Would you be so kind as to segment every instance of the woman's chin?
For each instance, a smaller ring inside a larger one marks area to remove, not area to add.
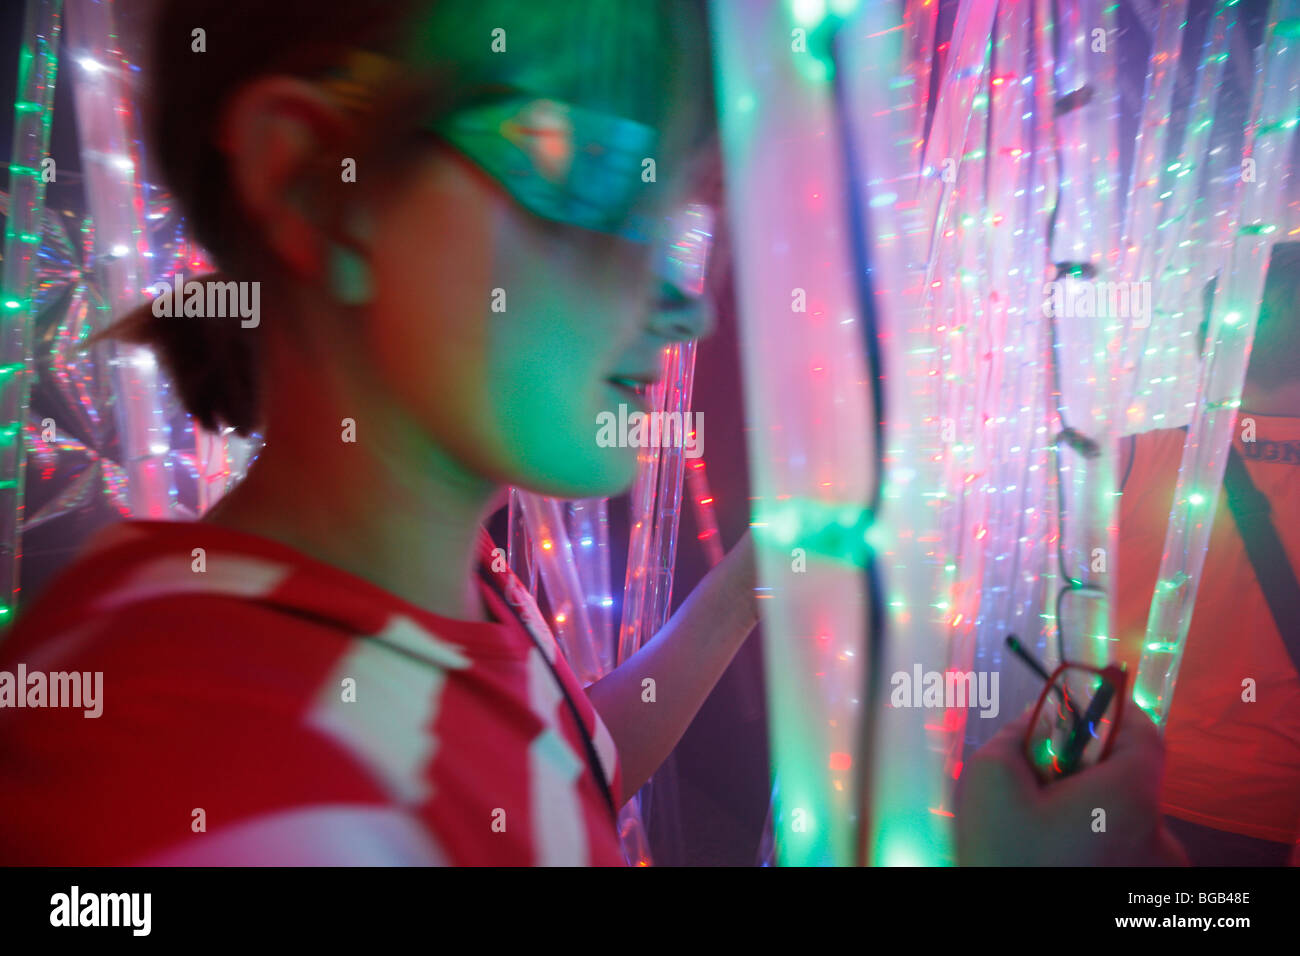
[[[556,461],[549,467],[532,468],[526,480],[515,481],[516,485],[539,494],[559,498],[585,498],[618,496],[630,488],[636,475],[638,457],[637,449],[629,447],[589,447],[580,454],[569,455],[564,461]]]

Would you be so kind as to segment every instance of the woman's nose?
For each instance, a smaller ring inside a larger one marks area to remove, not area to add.
[[[670,342],[705,337],[711,332],[714,318],[711,300],[705,294],[707,269],[712,248],[715,228],[715,212],[711,206],[696,202],[687,202],[664,220],[664,232],[658,252],[654,273],[659,283],[653,310],[652,330]]]
[[[659,292],[653,305],[650,327],[655,334],[669,341],[681,341],[706,337],[713,330],[714,318],[710,297],[687,295],[671,282],[664,281],[660,283]]]

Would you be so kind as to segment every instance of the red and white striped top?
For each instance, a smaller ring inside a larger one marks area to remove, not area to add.
[[[285,864],[622,865],[624,861],[609,808],[586,758],[587,745],[542,653],[565,683],[616,799],[621,786],[615,746],[525,591],[513,577],[497,582],[515,610],[492,587],[479,583],[491,624],[456,621],[430,614],[368,582],[272,541],[202,523],[132,522],[116,527],[56,580],[0,646],[0,671],[103,672],[103,716],[87,718],[82,710],[0,706],[0,865]]]

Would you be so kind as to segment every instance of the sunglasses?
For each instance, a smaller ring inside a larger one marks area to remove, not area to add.
[[[605,233],[640,243],[652,242],[664,234],[654,208],[662,189],[645,177],[658,138],[655,129],[633,121],[557,101],[520,96],[459,110],[432,123],[429,130],[491,176],[521,207],[543,219]]]
[[[1122,666],[1112,664],[1102,668],[1066,661],[1050,674],[1013,634],[1005,640],[1011,651],[1045,681],[1023,741],[1024,754],[1041,780],[1051,782],[1108,759],[1122,723],[1127,687],[1127,674]]]
[[[637,243],[656,243],[655,271],[662,284],[661,296],[666,307],[679,300],[684,304],[703,296],[708,257],[712,247],[716,215],[710,203],[688,202],[663,211],[664,188],[643,175],[658,138],[654,129],[640,123],[548,99],[516,97],[459,111],[432,124],[429,130],[494,179],[520,207],[545,220],[616,236]]]
[[[612,235],[635,243],[656,243],[655,268],[669,299],[700,299],[716,218],[712,205],[693,201],[672,207],[664,202],[671,191],[650,174],[659,137],[653,127],[622,117],[519,91],[501,90],[431,119],[423,128],[497,182],[519,207],[544,220]],[[340,102],[353,109],[366,110],[368,102],[402,70],[393,60],[354,50],[344,65],[323,81]]]

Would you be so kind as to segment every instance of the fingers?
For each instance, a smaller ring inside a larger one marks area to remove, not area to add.
[[[1160,824],[1158,797],[1164,756],[1163,742],[1153,721],[1128,700],[1109,758],[1065,778],[1043,785],[1025,755],[1024,740],[1031,723],[1033,707],[1005,725],[972,756],[958,783],[956,813],[958,858],[963,864],[1040,865],[1051,863],[1182,866],[1187,859],[1180,845]]]
[[[1122,722],[1112,748],[1112,758],[1132,754],[1145,755],[1153,751],[1163,752],[1163,742],[1159,728],[1140,706],[1130,699],[1125,702]]]
[[[1157,798],[1165,760],[1164,742],[1157,727],[1148,715],[1129,700],[1126,705],[1122,723],[1115,737],[1110,756],[1091,770],[1096,777],[1145,796]]]

